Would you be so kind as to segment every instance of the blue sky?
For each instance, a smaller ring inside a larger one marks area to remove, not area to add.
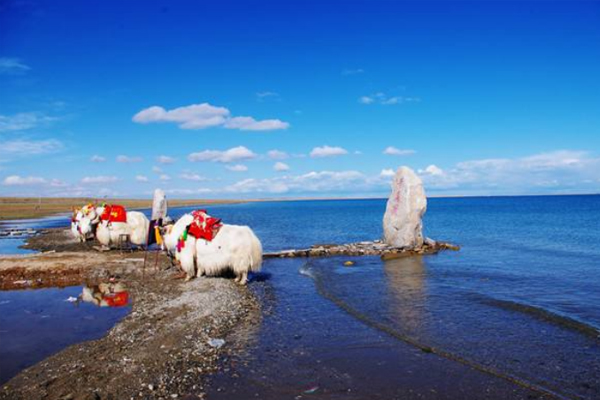
[[[430,195],[470,195],[580,193],[600,193],[600,2],[533,2],[251,1],[188,2],[46,1],[4,1],[0,7],[0,194],[14,196],[101,196],[146,197],[159,186],[172,197],[196,198],[341,197],[386,196],[391,173],[403,164],[419,172]]]

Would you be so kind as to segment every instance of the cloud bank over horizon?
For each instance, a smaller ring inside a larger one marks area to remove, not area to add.
[[[200,162],[224,164],[226,169],[234,173],[248,173],[249,167],[235,162],[246,161],[262,165],[272,163],[272,151],[262,155],[242,146],[223,150],[206,150],[188,155],[188,168],[173,176],[156,167],[150,173],[134,175],[128,178],[115,175],[89,175],[76,180],[64,180],[53,177],[10,175],[3,178],[2,185],[5,189],[18,188],[19,193],[34,193],[47,196],[90,196],[107,195],[125,197],[137,197],[151,194],[147,186],[142,193],[126,190],[131,183],[138,182],[162,188],[175,197],[199,195],[212,198],[301,197],[325,197],[332,196],[349,197],[372,196],[385,197],[388,193],[391,180],[399,166],[406,165],[414,169],[421,178],[429,195],[481,195],[566,194],[581,193],[580,187],[588,187],[591,194],[600,186],[600,158],[586,151],[561,150],[518,158],[498,158],[469,160],[456,163],[445,168],[432,164],[420,167],[406,163],[370,173],[356,169],[344,170],[313,170],[303,173],[289,173],[291,166],[278,160],[271,168],[277,175],[262,178],[246,177],[228,184],[212,172],[206,176],[194,171],[193,164]],[[117,157],[116,163],[139,162],[128,157],[126,161]]]

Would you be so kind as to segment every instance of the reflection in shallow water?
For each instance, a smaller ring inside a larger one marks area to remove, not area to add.
[[[100,307],[122,307],[128,305],[129,301],[129,293],[125,284],[114,279],[111,280],[111,281],[92,286],[84,286],[81,294],[79,298],[82,301],[94,304]]]
[[[452,253],[443,253],[432,257],[400,259],[384,262],[376,258],[365,257],[352,268],[338,267],[342,264],[334,259],[309,261],[300,271],[313,279],[318,293],[365,325],[424,351],[515,384],[549,394],[596,399],[600,393],[600,362],[597,330],[592,326],[520,302],[503,300],[482,292],[492,275],[496,287],[505,288],[516,283],[505,275],[467,271],[456,266]]]
[[[422,334],[421,329],[423,325],[423,316],[425,304],[427,299],[426,284],[426,272],[422,257],[408,257],[399,259],[383,261],[383,272],[386,278],[384,281],[388,290],[390,298],[388,303],[391,318],[397,317],[398,322],[403,326],[406,331],[418,334]]]
[[[129,313],[130,306],[99,307],[86,301],[71,301],[79,299],[83,300],[83,292],[88,290],[93,295],[93,287],[72,286],[64,288],[52,288],[29,290],[18,290],[0,291],[0,384],[4,383],[21,371],[52,354],[74,344],[103,337],[112,327]],[[123,284],[98,285],[98,290],[102,286],[105,291],[104,297],[109,296],[111,289],[113,294],[120,293],[121,299],[112,298],[113,304],[122,302]],[[99,302],[108,305],[112,300],[103,299]]]

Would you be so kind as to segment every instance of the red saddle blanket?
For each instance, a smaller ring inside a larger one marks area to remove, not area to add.
[[[188,233],[198,239],[203,239],[211,242],[218,232],[222,224],[221,219],[213,217],[207,214],[205,210],[197,210],[191,213],[194,219],[188,228]]]
[[[118,307],[127,306],[129,299],[129,294],[126,290],[122,292],[119,292],[107,294],[102,296],[102,299],[106,302],[107,306],[112,307]]]
[[[127,222],[127,218],[126,211],[125,207],[118,205],[106,205],[103,213],[101,216],[101,220],[105,221],[114,222]]]

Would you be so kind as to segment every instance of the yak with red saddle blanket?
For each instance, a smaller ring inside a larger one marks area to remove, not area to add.
[[[166,229],[164,235],[164,245],[167,251],[178,261],[188,280],[198,276],[216,276],[221,275],[227,271],[233,271],[236,282],[243,285],[247,284],[249,272],[259,272],[262,262],[262,245],[252,230],[247,226],[223,224],[220,219],[208,215],[205,210],[198,210],[192,213],[183,215],[176,223]]]

